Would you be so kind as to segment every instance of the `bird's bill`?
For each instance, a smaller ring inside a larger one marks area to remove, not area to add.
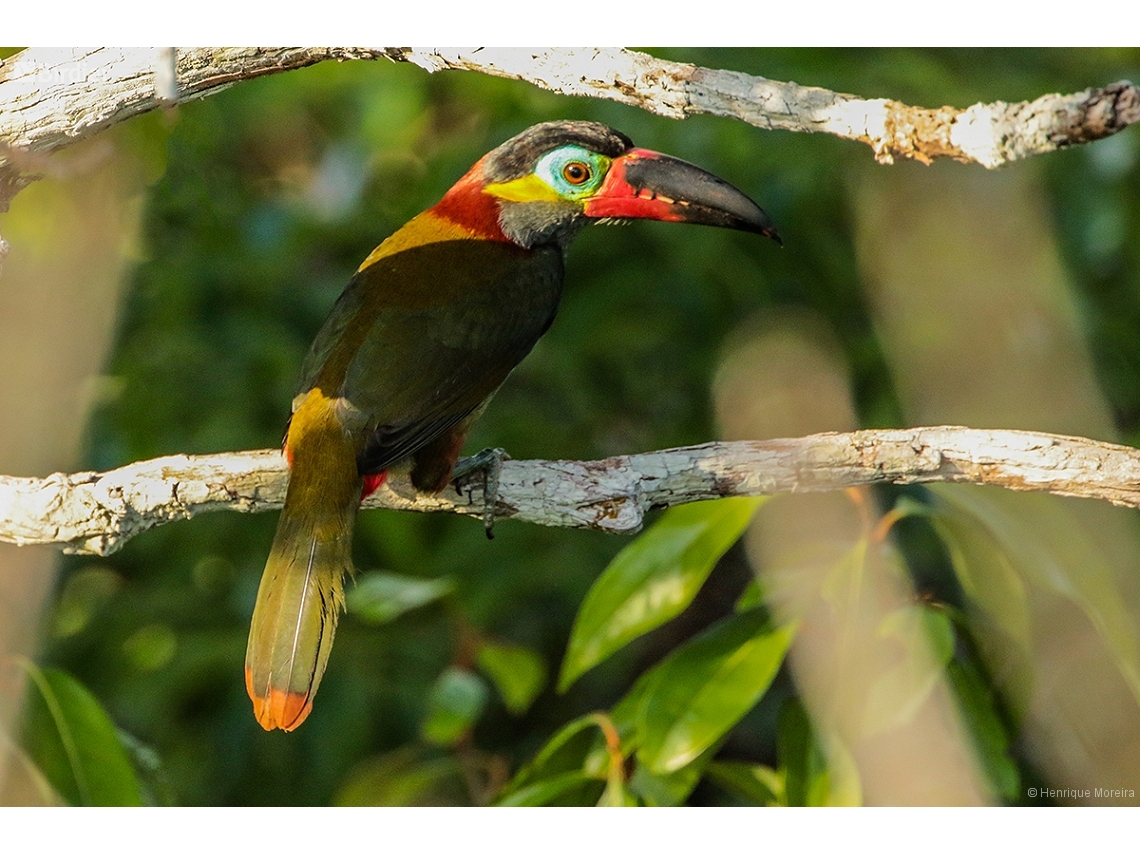
[[[585,204],[584,212],[587,217],[599,219],[648,219],[711,225],[757,233],[781,242],[770,216],[747,196],[725,181],[698,167],[681,160],[645,149],[633,149],[614,159],[600,188]]]

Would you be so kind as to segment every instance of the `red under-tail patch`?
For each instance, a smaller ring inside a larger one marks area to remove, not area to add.
[[[378,473],[368,474],[363,476],[363,486],[361,500],[362,501],[381,487],[387,481],[387,470],[383,470]]]

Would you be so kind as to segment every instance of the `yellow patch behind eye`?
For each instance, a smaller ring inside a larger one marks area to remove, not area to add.
[[[508,182],[486,185],[484,192],[512,202],[525,202],[546,201],[551,202],[562,201],[562,197],[544,181],[533,173]]]

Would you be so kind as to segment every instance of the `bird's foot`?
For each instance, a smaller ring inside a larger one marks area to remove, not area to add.
[[[500,476],[503,461],[512,459],[502,448],[488,448],[472,456],[458,461],[452,473],[453,483],[457,492],[468,496],[469,501],[473,502],[473,481],[476,474],[481,473],[483,500],[483,521],[488,539],[494,539],[493,531]]]

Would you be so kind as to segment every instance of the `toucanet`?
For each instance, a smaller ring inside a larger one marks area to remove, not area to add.
[[[343,602],[343,576],[352,572],[351,547],[354,518],[363,495],[379,486],[390,468],[409,466],[412,484],[420,491],[438,492],[450,483],[467,431],[497,389],[551,324],[560,301],[566,245],[587,223],[642,219],[713,225],[778,238],[770,217],[742,192],[704,170],[677,159],[634,146],[626,135],[598,123],[562,120],[533,126],[486,154],[437,203],[392,234],[367,257],[333,307],[305,361],[284,444],[291,472],[285,503],[259,589],[247,648],[246,683],[258,722],[266,729],[296,729],[308,716],[328,660]]]

